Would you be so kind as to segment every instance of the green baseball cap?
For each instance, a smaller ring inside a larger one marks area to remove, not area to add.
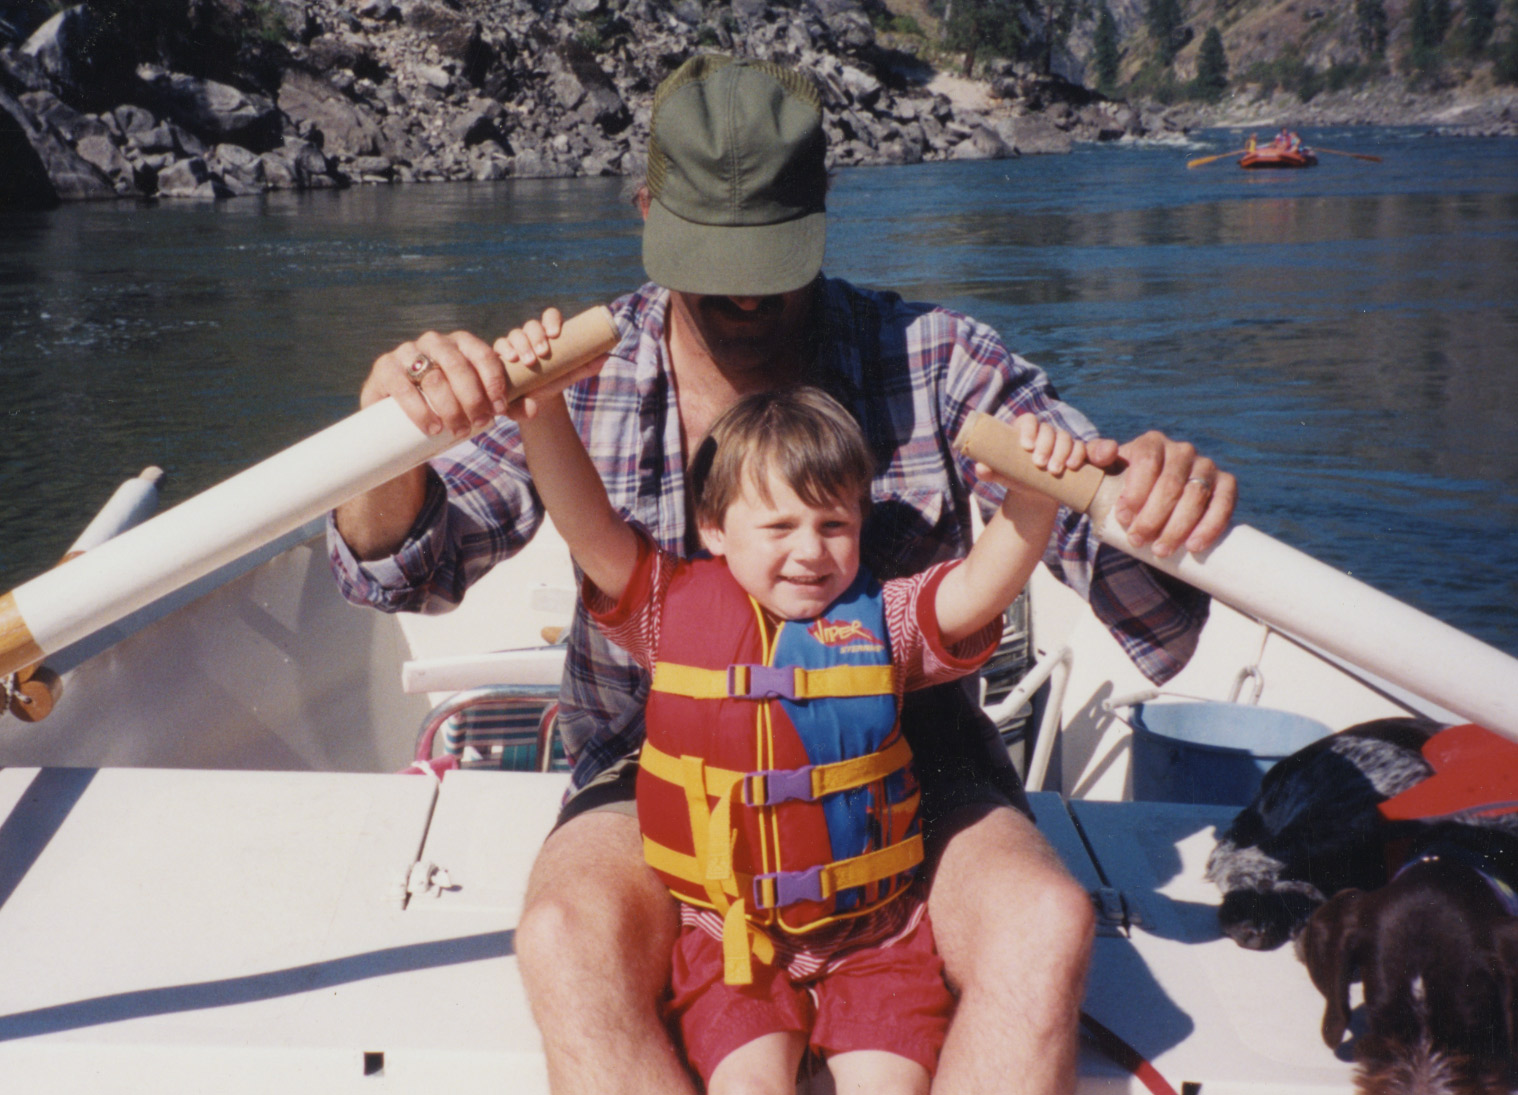
[[[650,280],[681,292],[738,296],[770,295],[801,288],[815,278],[821,267],[825,243],[825,194],[827,185],[821,99],[815,85],[803,74],[772,62],[702,54],[687,61],[657,88],[652,108],[647,177],[651,201],[643,232],[643,260]]]

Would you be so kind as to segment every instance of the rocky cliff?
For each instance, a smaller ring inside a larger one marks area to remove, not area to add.
[[[349,184],[639,173],[646,143],[650,100],[659,81],[696,51],[725,51],[780,60],[810,71],[824,91],[833,164],[890,164],[1068,150],[1072,141],[1110,139],[1144,131],[1138,114],[1058,78],[1012,77],[1009,68],[996,86],[1000,95],[971,106],[938,90],[931,67],[879,41],[874,26],[888,14],[881,0],[562,0],[93,0],[46,18],[48,5],[37,0],[0,0],[0,29],[14,40],[0,55],[0,205],[42,206],[61,200],[122,197],[216,197]]]

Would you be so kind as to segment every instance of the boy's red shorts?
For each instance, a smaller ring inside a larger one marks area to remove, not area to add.
[[[762,1035],[789,1031],[810,1032],[810,1047],[824,1056],[865,1049],[889,1051],[918,1062],[932,1075],[946,1034],[954,1003],[944,979],[942,963],[935,949],[927,914],[910,934],[887,946],[864,947],[850,952],[825,973],[803,984],[793,984],[784,972],[755,961],[753,985],[733,987],[724,983],[721,942],[699,929],[686,927],[675,946],[670,1013],[677,1018],[689,1061],[705,1082],[726,1055]]]

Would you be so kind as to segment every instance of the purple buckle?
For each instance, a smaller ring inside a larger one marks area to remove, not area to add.
[[[727,689],[729,698],[748,699],[782,699],[796,701],[794,667],[776,667],[760,665],[729,665],[727,673]],[[747,691],[739,691],[737,684],[737,673],[740,669],[748,671],[748,687]]]
[[[810,801],[815,800],[812,783],[813,766],[809,765],[800,768],[784,770],[765,770],[746,774],[743,780],[743,803],[749,807],[765,806],[781,802],[799,800]]]
[[[779,872],[755,876],[753,880],[753,904],[756,909],[779,908],[803,901],[820,902],[824,899],[822,884],[822,866],[816,866],[802,871]],[[765,882],[773,882],[776,900],[772,904],[764,902]]]

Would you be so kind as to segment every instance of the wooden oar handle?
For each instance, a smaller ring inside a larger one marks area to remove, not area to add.
[[[5,675],[30,665],[43,657],[44,652],[37,644],[26,621],[17,607],[13,593],[0,594],[0,675]]]
[[[1005,477],[1036,489],[1078,512],[1087,513],[1101,488],[1111,477],[1103,470],[1092,465],[1055,475],[1035,465],[1031,454],[1023,448],[1016,429],[1011,425],[979,411],[970,414],[955,440],[955,448],[963,455],[988,466]]]
[[[549,352],[530,366],[517,362],[506,362],[508,385],[507,401],[513,401],[543,386],[556,378],[582,366],[615,346],[620,337],[609,309],[602,304],[563,321],[559,336],[549,340]]]

